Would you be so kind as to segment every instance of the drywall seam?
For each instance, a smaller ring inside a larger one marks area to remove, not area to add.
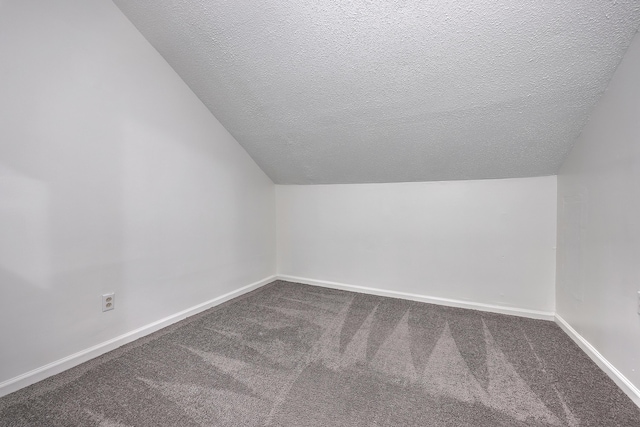
[[[445,298],[422,295],[360,286],[321,280],[285,275],[277,275],[278,279],[286,281],[306,284],[328,288],[388,297],[404,299],[433,304],[445,306],[469,309],[487,312],[517,316],[535,319],[554,321],[555,313],[528,309],[502,306]]]
[[[216,306],[261,287],[275,280],[277,276],[271,276],[187,309],[166,317],[114,338],[73,354],[0,383],[0,398],[13,392],[76,366],[138,339],[157,331],[172,324]]]
[[[555,321],[563,330],[618,386],[639,408],[640,406],[640,390],[629,380],[590,343],[582,336],[566,321],[560,315],[556,314]]]

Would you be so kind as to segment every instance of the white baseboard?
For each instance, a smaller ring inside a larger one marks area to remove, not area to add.
[[[566,321],[560,315],[556,314],[555,318],[556,322],[591,359],[604,371],[635,404],[640,408],[640,390],[630,381],[612,364],[603,356],[599,352],[598,350],[583,337]]]
[[[640,408],[640,390],[634,385],[606,359],[583,337],[577,332],[560,316],[551,312],[515,308],[436,297],[358,286],[286,275],[268,277],[203,303],[197,305],[76,353],[0,383],[0,397],[4,396],[32,384],[64,371],[159,330],[163,328],[263,286],[277,279],[294,282],[336,289],[411,300],[447,306],[546,320],[554,320],[576,343],[629,397]]]
[[[430,296],[359,286],[321,280],[317,280],[300,277],[285,275],[277,275],[278,279],[287,281],[300,283],[335,289],[403,299],[453,307],[470,309],[488,312],[511,315],[529,318],[553,321],[555,318],[555,313],[535,310],[502,306]]]
[[[276,280],[276,276],[271,276],[243,287],[213,299],[197,305],[154,322],[119,336],[53,362],[0,383],[0,397],[4,396],[32,384],[64,371],[122,346],[177,322],[249,292]]]

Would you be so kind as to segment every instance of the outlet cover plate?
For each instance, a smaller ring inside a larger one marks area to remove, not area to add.
[[[115,293],[110,293],[106,294],[102,294],[102,310],[103,312],[113,310],[115,307]]]

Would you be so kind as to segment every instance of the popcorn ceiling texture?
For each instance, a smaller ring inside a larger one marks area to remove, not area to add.
[[[554,2],[499,0],[446,1],[402,0],[353,1],[245,0],[114,0],[123,11],[261,167],[277,184],[351,183],[501,178],[556,174],[640,24],[639,0]]]

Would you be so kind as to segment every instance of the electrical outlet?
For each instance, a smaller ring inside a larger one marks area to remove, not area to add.
[[[102,295],[102,310],[103,312],[113,310],[115,307],[115,293],[108,293],[110,294],[106,294]]]

